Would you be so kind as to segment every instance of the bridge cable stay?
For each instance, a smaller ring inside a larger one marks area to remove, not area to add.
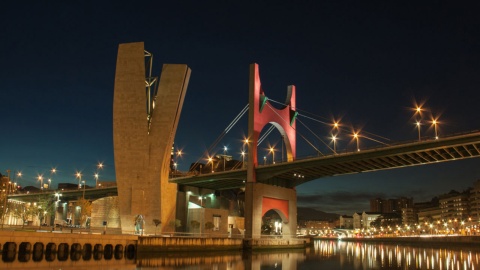
[[[294,127],[295,132],[302,138],[315,150],[322,155],[324,155],[321,151],[314,146],[306,137],[295,128]],[[268,104],[272,109],[272,111],[276,114],[284,121],[289,124],[290,124],[290,121],[286,121],[288,120],[282,118],[276,111],[277,110],[273,110],[273,107],[269,104]],[[327,147],[329,147],[328,144]]]
[[[267,131],[263,133],[263,135],[258,139],[257,146],[259,146],[266,138],[275,128],[272,124]]]
[[[215,140],[207,149],[207,156],[210,152],[214,151],[213,150],[224,137],[233,127],[243,116],[248,110],[249,106],[248,102],[247,104],[225,129],[222,132]],[[199,163],[202,158],[201,156],[194,164],[193,168],[189,169],[193,171],[200,165]]]
[[[376,134],[366,131],[362,131],[362,133],[367,134],[371,135],[370,136],[360,135],[360,137],[379,143],[385,145],[390,145],[387,143],[383,142],[379,140],[380,139],[387,141],[391,141],[391,139],[384,137],[380,135]],[[331,126],[331,123],[320,120],[317,119],[307,115],[299,113],[298,116],[301,116],[316,122],[329,126]],[[322,119],[327,119],[324,117],[322,117],[309,112],[301,109],[300,110],[297,106],[296,110],[299,111],[309,114]],[[284,103],[269,99],[269,101],[282,105],[286,105]],[[350,132],[349,130],[340,127],[339,129],[343,131]],[[375,139],[372,137],[377,137],[378,139]]]

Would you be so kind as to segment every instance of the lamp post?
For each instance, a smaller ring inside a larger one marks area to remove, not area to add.
[[[41,184],[41,190],[43,193],[43,176],[42,175],[38,175],[37,178],[38,182],[39,180]]]
[[[245,152],[243,151],[241,152],[242,158],[242,168],[244,168],[245,158]]]
[[[51,184],[53,177],[54,173],[55,175],[57,171],[55,167],[51,169],[50,172],[50,179],[47,181],[49,181],[49,185],[48,188],[51,189]]]
[[[332,135],[331,140],[332,138],[334,149],[333,150],[335,155],[336,153],[336,144],[337,136],[336,135]]]
[[[83,187],[83,193],[82,198],[85,199],[85,181],[82,181]]]
[[[18,180],[20,178],[22,178],[22,172],[20,171],[18,171],[16,175],[15,182],[15,191],[17,188],[17,184],[19,183]]]
[[[224,146],[224,151],[223,162],[224,164],[222,165],[224,165],[223,169],[225,172],[226,168],[226,158],[227,148],[228,147]]]
[[[418,131],[418,140],[420,143],[421,139],[421,122],[419,121],[417,121],[416,124]]]
[[[211,164],[211,170],[212,174],[214,172],[214,168],[213,165],[214,167],[213,160],[210,156],[208,159],[209,164],[210,162]]]
[[[98,188],[98,183],[99,175],[100,174],[96,173],[94,175],[96,185],[95,188]]]
[[[243,156],[242,163],[242,168],[246,167],[244,166],[245,156],[247,153],[249,141],[248,138],[245,138],[243,142],[244,142],[242,148],[242,158]],[[247,150],[245,149],[245,145],[247,145]]]
[[[357,150],[358,151],[360,151],[359,144],[359,137],[358,132],[355,132],[353,135],[354,139],[356,140]]]
[[[272,147],[271,146],[269,150],[272,154],[272,164],[275,164],[275,158],[274,157],[275,149]]]
[[[264,157],[264,165],[266,165],[266,159],[267,159],[265,155]]]
[[[435,138],[437,141],[439,137],[438,136],[437,126],[438,122],[437,119],[433,119],[432,122],[432,123],[434,127],[435,134]]]
[[[76,172],[76,178],[80,179],[78,181],[78,187],[80,190],[81,186],[82,176],[81,172]]]

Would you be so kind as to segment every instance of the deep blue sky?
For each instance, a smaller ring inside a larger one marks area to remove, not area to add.
[[[479,4],[429,1],[424,3],[397,1],[293,1],[171,1],[168,5],[159,1],[127,3],[120,1],[88,1],[75,5],[60,1],[22,1],[17,4],[0,2],[1,41],[0,46],[0,121],[2,128],[0,139],[0,172],[5,175],[7,169],[24,172],[19,184],[40,186],[35,179],[38,173],[48,177],[50,168],[55,166],[60,171],[53,178],[55,182],[76,182],[74,174],[79,169],[91,186],[94,182],[92,175],[99,160],[107,166],[101,173],[101,180],[115,180],[112,134],[113,88],[117,48],[119,43],[144,41],[147,50],[154,54],[154,71],[158,74],[162,63],[186,63],[192,68],[192,74],[174,144],[185,153],[178,161],[180,169],[186,169],[190,163],[196,161],[248,102],[249,63],[259,63],[263,87],[268,97],[283,102],[287,85],[294,84],[297,88],[297,108],[325,119],[341,118],[346,130],[351,125],[396,141],[415,140],[418,136],[412,121],[413,112],[408,110],[417,102],[424,102],[433,114],[440,117],[440,135],[480,129],[478,109],[480,82],[480,35]],[[376,197],[412,196],[415,201],[428,200],[451,189],[464,190],[480,177],[480,159],[412,168],[322,179],[297,187],[299,204],[330,212],[345,213],[368,210],[368,199]],[[245,117],[216,148],[219,153],[225,144],[230,148],[229,153],[239,158],[240,141],[247,132]],[[324,140],[328,140],[330,127],[300,118]],[[298,156],[314,154],[299,137],[298,142]],[[352,147],[346,133],[342,133],[338,148]],[[278,134],[272,134],[265,142],[279,146]],[[434,132],[425,126],[421,135],[432,136]],[[312,138],[308,131],[297,124],[301,133]],[[327,154],[326,148],[318,140],[315,144]]]

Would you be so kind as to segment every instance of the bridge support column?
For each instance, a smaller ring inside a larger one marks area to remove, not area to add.
[[[268,210],[273,209],[277,211],[282,217],[286,234],[296,234],[296,190],[267,185],[257,182],[256,175],[256,168],[258,165],[258,159],[257,146],[260,133],[265,125],[270,124],[274,125],[282,135],[286,147],[287,157],[287,161],[291,162],[295,159],[296,151],[296,141],[295,120],[297,114],[295,110],[295,86],[292,85],[287,87],[287,96],[284,107],[279,109],[273,107],[269,102],[261,86],[258,64],[250,64],[249,101],[248,147],[247,177],[245,195],[245,238],[251,239],[260,237],[262,216]],[[270,209],[265,209],[266,205],[269,205]]]
[[[249,183],[246,185],[245,212],[245,221],[246,227],[245,238],[252,239],[261,238],[261,228],[263,215],[270,210],[276,211],[282,219],[282,238],[288,238],[296,236],[297,218],[296,192],[294,189],[278,187],[260,183]]]
[[[114,153],[122,232],[127,233],[133,233],[137,215],[142,215],[144,224],[144,233],[149,234],[154,233],[155,229],[153,219],[160,219],[162,226],[162,231],[170,232],[175,230],[176,185],[168,182],[170,167],[171,149],[173,142],[190,76],[190,70],[186,65],[174,64],[163,64],[160,80],[150,74],[146,67],[151,66],[151,62],[146,63],[147,56],[151,60],[151,54],[145,51],[143,42],[119,44],[115,79],[113,116],[113,131]]]

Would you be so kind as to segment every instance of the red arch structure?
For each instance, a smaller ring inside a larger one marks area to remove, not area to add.
[[[296,140],[295,121],[297,114],[295,107],[295,86],[291,85],[287,87],[287,96],[284,108],[278,109],[272,106],[268,100],[261,86],[258,63],[250,64],[249,114],[248,133],[248,148],[247,179],[245,189],[245,238],[259,238],[261,225],[262,216],[270,209],[276,209],[281,213],[284,219],[284,234],[290,236],[295,234],[296,228],[296,191],[292,189],[268,185],[256,182],[256,173],[255,169],[258,165],[258,153],[257,146],[260,133],[265,126],[270,123],[276,127],[282,135],[286,147],[287,157],[287,161],[294,161],[296,154]]]
[[[258,166],[257,146],[260,133],[265,125],[269,123],[273,124],[279,131],[282,134],[286,148],[287,156],[287,161],[292,161],[295,159],[296,151],[296,145],[295,120],[297,113],[295,110],[295,86],[291,85],[287,87],[287,96],[284,108],[278,109],[274,108],[270,103],[261,86],[258,64],[255,63],[250,66],[250,77],[251,83],[250,87],[249,108],[249,162],[253,161],[254,167]]]

